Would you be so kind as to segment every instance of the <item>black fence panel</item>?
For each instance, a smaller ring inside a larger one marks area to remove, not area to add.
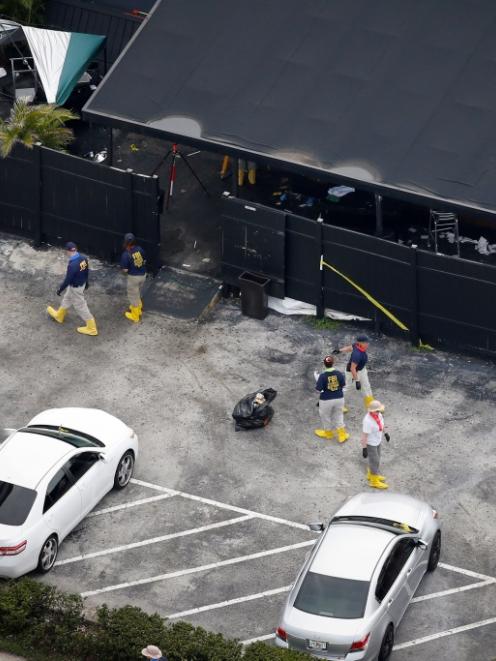
[[[286,296],[317,305],[321,304],[321,274],[319,268],[321,253],[321,224],[309,219],[291,214],[286,214]]]
[[[385,240],[329,225],[323,225],[323,252],[324,260],[367,292],[390,311],[407,326],[412,322],[412,291],[414,276],[411,266],[411,249]],[[326,307],[370,318],[375,318],[377,308],[364,297],[361,293],[342,277],[328,268],[324,268],[324,303]],[[381,319],[382,326],[388,326],[387,321]]]
[[[419,313],[419,328],[421,336],[440,344],[465,347],[473,350],[480,349],[496,354],[496,267],[447,256],[438,255],[419,250],[417,274],[418,279]]]
[[[35,237],[38,220],[37,215],[37,200],[39,196],[38,167],[35,150],[28,150],[17,146],[8,159],[0,159],[0,224],[4,231],[29,237]]]
[[[92,3],[75,0],[47,0],[45,18],[47,26],[70,31],[102,35],[107,37],[106,50],[107,64],[112,65],[135,32],[143,20],[124,12],[122,10],[101,4]],[[96,59],[104,60],[104,53],[100,53]]]
[[[30,237],[38,244],[42,241],[57,245],[73,240],[86,252],[113,261],[121,254],[123,234],[132,231],[146,251],[150,270],[157,271],[160,267],[160,192],[157,177],[150,177],[101,165],[64,153],[36,146],[32,151],[20,146],[8,159],[0,159],[0,230]]]
[[[285,213],[261,205],[249,203],[235,198],[227,198],[225,202],[222,217],[222,268],[225,281],[232,285],[238,286],[238,277],[244,271],[250,271],[270,278],[271,282],[269,291],[270,295],[281,298],[285,297]]]
[[[224,281],[237,285],[237,278],[242,271],[247,270],[273,278],[272,296],[286,296],[315,305],[320,313],[326,307],[373,319],[382,330],[391,334],[407,334],[351,283],[357,285],[406,326],[412,344],[418,345],[418,340],[482,353],[496,358],[496,267],[448,256],[435,254],[301,217],[230,197],[226,201],[223,217],[222,265]],[[326,267],[320,269],[321,256],[337,273]]]

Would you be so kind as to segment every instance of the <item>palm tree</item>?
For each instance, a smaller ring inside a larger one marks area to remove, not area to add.
[[[65,151],[65,147],[74,139],[73,130],[64,126],[67,121],[78,119],[78,115],[71,111],[53,104],[29,105],[23,100],[17,100],[12,107],[9,118],[5,121],[0,119],[0,155],[4,158],[8,156],[16,143],[21,143],[29,148],[33,148],[34,144],[39,142],[45,146],[54,149]]]

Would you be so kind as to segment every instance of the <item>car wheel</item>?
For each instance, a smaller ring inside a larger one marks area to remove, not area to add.
[[[114,480],[114,489],[123,489],[128,485],[133,473],[135,460],[134,459],[134,455],[132,451],[127,451],[121,458],[117,467]]]
[[[432,544],[428,562],[427,571],[432,572],[437,568],[439,562],[441,550],[441,531],[439,530],[435,534]]]
[[[39,554],[38,571],[42,573],[46,573],[50,571],[54,565],[58,554],[58,540],[56,535],[51,535],[44,543]]]
[[[384,635],[379,654],[378,661],[387,661],[391,656],[394,645],[394,628],[392,624],[390,624],[387,629]]]

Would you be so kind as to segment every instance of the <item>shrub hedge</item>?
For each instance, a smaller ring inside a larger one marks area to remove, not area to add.
[[[304,653],[280,649],[258,642],[243,648],[239,642],[205,630],[185,622],[168,623],[157,614],[150,615],[136,607],[128,606],[111,610],[105,604],[97,609],[95,622],[88,622],[83,615],[83,601],[79,595],[66,594],[53,587],[29,578],[19,580],[0,583],[0,646],[36,661],[48,660],[95,661],[135,661],[141,658],[140,651],[149,644],[159,645],[170,661],[256,661],[307,661],[312,658]]]

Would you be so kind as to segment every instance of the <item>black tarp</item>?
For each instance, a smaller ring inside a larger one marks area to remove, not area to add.
[[[439,197],[477,208],[496,210],[496,6],[495,0],[251,0],[161,0],[86,107],[86,116],[91,120],[161,133],[166,137],[233,153],[245,151],[263,157],[381,187],[412,192],[431,198]]]

